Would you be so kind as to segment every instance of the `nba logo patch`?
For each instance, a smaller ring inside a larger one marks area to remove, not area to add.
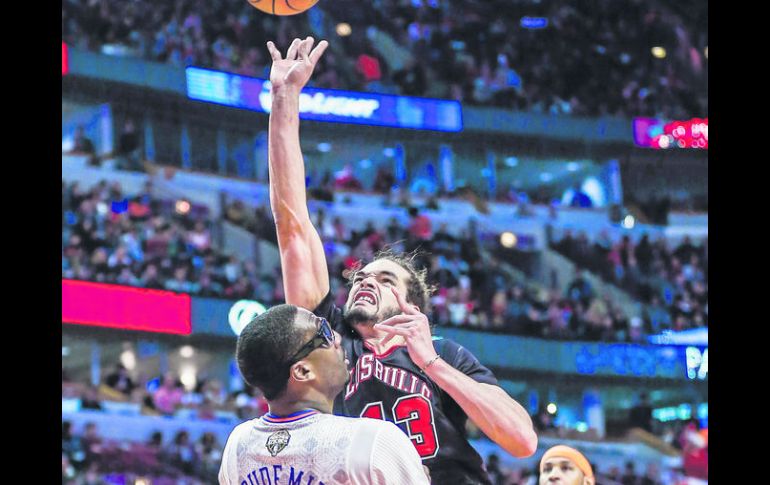
[[[290,439],[290,435],[288,431],[284,430],[279,431],[269,436],[266,443],[266,447],[273,457],[274,457],[284,449],[288,444]]]

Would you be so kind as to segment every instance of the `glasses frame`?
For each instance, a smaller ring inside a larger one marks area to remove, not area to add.
[[[324,346],[330,347],[334,345],[335,337],[333,330],[328,322],[325,318],[317,317],[320,323],[317,333],[294,354],[288,361],[288,365],[292,365],[305,357],[315,350]]]

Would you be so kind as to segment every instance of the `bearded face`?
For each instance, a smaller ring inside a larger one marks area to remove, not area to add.
[[[409,273],[397,263],[389,260],[381,259],[371,263],[361,270],[355,277],[343,311],[343,317],[346,323],[352,326],[362,324],[373,325],[386,319],[401,313],[398,303],[390,288],[394,287],[403,294],[407,293],[407,283],[409,279]]]

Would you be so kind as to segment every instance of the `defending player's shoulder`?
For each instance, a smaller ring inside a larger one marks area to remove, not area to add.
[[[412,485],[421,485],[429,483],[420,458],[413,444],[403,431],[392,422],[368,418],[354,418],[358,424],[357,434],[367,441],[356,450],[363,456],[362,450],[366,450],[366,455],[368,462],[366,467],[368,478],[362,482],[378,485],[392,485],[408,483]]]
[[[232,482],[231,477],[237,475],[237,452],[239,442],[243,439],[242,436],[247,435],[248,431],[253,425],[253,420],[249,420],[236,426],[229,435],[223,452],[218,475],[218,480],[220,485],[230,485]]]

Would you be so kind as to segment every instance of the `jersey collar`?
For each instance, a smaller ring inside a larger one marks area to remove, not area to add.
[[[320,414],[320,412],[314,409],[308,409],[304,410],[301,410],[286,416],[280,416],[270,413],[268,413],[262,416],[263,420],[269,423],[280,424],[293,422],[298,421],[316,414]]]

